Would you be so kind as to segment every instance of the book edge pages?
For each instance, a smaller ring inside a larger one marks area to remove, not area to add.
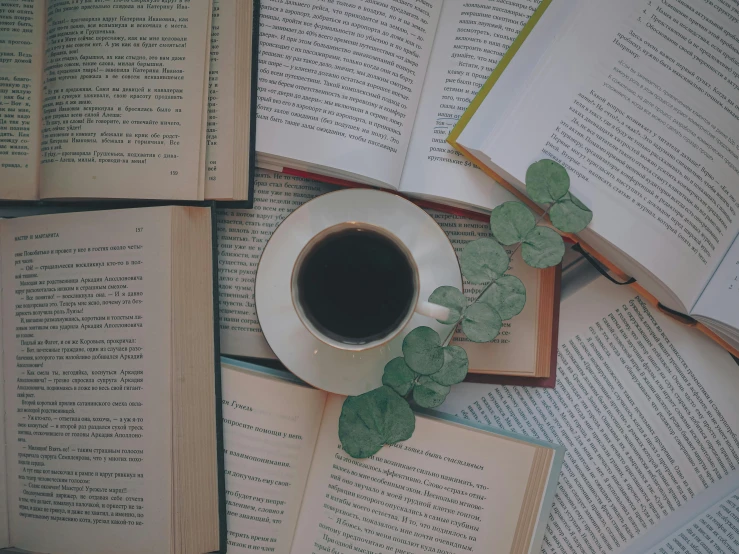
[[[564,461],[566,447],[560,446],[554,447],[553,454],[549,460],[549,464],[545,473],[545,485],[543,488],[543,495],[540,499],[540,507],[537,512],[537,518],[530,545],[529,552],[540,552],[547,528],[550,514],[553,507],[560,475]]]
[[[220,505],[218,481],[216,402],[215,378],[213,332],[215,321],[210,294],[198,294],[197,291],[211,291],[213,275],[208,251],[211,247],[213,230],[202,232],[212,224],[209,208],[189,207],[172,207],[172,314],[173,412],[173,479],[173,515],[177,516],[173,523],[175,551],[182,554],[198,554],[202,551],[219,549],[220,541]],[[200,431],[193,434],[197,441],[179,439],[188,435],[193,426]],[[188,315],[195,312],[199,313],[198,324],[194,326]],[[196,256],[205,258],[201,264],[194,263]],[[187,283],[182,281],[182,274],[188,275]],[[194,493],[208,491],[195,498]],[[204,367],[211,367],[213,371],[204,371]],[[213,432],[206,436],[207,428]]]
[[[546,479],[543,473],[546,465],[552,455],[551,450],[547,451],[539,447],[535,454],[534,461],[521,508],[518,522],[514,536],[513,546],[511,550],[512,553],[524,553],[530,551],[530,546],[534,533],[534,527],[538,514],[535,515],[531,510],[536,506],[540,506],[540,501],[544,494],[543,485]]]
[[[556,363],[559,329],[559,311],[561,296],[561,279],[562,267],[561,263],[554,267],[541,271],[539,280],[540,288],[539,305],[537,309],[538,316],[538,337],[536,367],[536,377],[546,378],[551,376]]]

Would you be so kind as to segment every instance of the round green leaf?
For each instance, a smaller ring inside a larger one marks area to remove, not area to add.
[[[428,300],[429,302],[449,308],[450,315],[448,320],[436,320],[443,324],[456,324],[461,318],[467,305],[467,301],[463,293],[457,288],[449,286],[443,286],[436,289],[430,296]]]
[[[437,332],[428,327],[423,326],[415,329],[408,334],[403,341],[402,350],[405,357],[406,364],[415,372],[422,375],[429,375],[437,372],[443,366],[444,356],[440,338]]]
[[[403,397],[407,395],[413,387],[416,375],[408,366],[403,357],[397,357],[386,364],[382,379],[382,384],[390,387],[398,394]]]
[[[512,275],[504,275],[489,287],[481,296],[478,301],[485,303],[493,307],[504,321],[511,319],[520,313],[524,308],[526,301],[526,290],[524,284],[516,277]]]
[[[568,192],[570,184],[569,176],[565,168],[558,163],[552,160],[545,159],[532,164],[528,169],[526,175],[526,190],[529,197],[534,201],[539,203],[548,204],[553,203],[560,199]]]
[[[505,273],[509,266],[509,258],[505,250],[496,240],[488,238],[482,238],[469,243],[462,252],[460,258],[460,263],[463,275],[470,283],[481,284],[495,280]]]
[[[490,225],[494,236],[503,245],[512,245],[523,241],[526,236],[536,226],[536,221],[533,214],[523,203],[516,201],[509,201],[495,208],[492,212],[490,218]]]
[[[562,238],[553,230],[547,227],[539,226],[528,235],[523,243],[521,250],[523,260],[531,267],[542,269],[554,266],[560,263],[565,253],[565,247]]]
[[[566,197],[560,200],[552,206],[549,213],[550,219],[553,225],[562,232],[571,233],[577,233],[586,228],[592,219],[593,215],[592,211],[575,197],[569,193]]]
[[[383,386],[356,397],[348,397],[344,402],[339,422],[339,437],[343,449],[353,458],[366,458],[375,454],[386,444],[392,444],[409,439],[412,435],[415,428],[415,416],[407,401],[401,397],[389,387]]]
[[[427,408],[434,408],[442,404],[451,390],[451,387],[438,384],[429,377],[425,376],[420,378],[418,383],[413,391],[413,399],[420,407]]]
[[[449,346],[444,348],[444,364],[440,371],[430,376],[433,381],[440,385],[448,386],[457,384],[463,381],[467,374],[469,366],[468,356],[465,350],[458,346]]]
[[[502,319],[495,308],[486,303],[478,302],[469,307],[462,321],[462,329],[470,341],[480,343],[485,343],[494,340],[498,335],[502,327]]]

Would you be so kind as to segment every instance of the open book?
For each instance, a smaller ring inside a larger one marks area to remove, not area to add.
[[[594,211],[593,222],[579,236],[590,248],[622,270],[667,308],[689,315],[706,325],[739,355],[739,145],[739,42],[739,7],[734,3],[711,3],[694,0],[626,0],[622,2],[555,0],[541,8],[504,62],[494,74],[450,139],[499,179],[523,193],[527,166],[542,158],[555,159],[569,169],[573,193]]]
[[[221,351],[224,355],[263,358],[276,358],[263,334],[258,321],[254,300],[254,286],[257,265],[267,241],[283,219],[307,201],[333,189],[330,185],[278,173],[257,172],[253,210],[224,209],[219,211],[217,232],[219,264],[218,278],[220,309]],[[505,323],[500,336],[492,343],[472,343],[460,332],[454,342],[465,348],[470,360],[470,372],[480,374],[534,378],[549,378],[556,363],[557,319],[559,300],[559,268],[538,270],[524,264],[518,254],[513,257],[511,273],[521,279],[527,290],[527,303],[521,314]],[[441,212],[430,211],[459,253],[468,242],[490,235],[489,225]],[[481,292],[482,286],[464,282],[464,292],[472,301]]]
[[[253,156],[253,94],[255,67],[252,61],[255,16],[252,0],[224,0],[121,2],[63,2],[55,0],[13,0],[3,3],[0,21],[0,200],[83,199],[247,200]]]
[[[222,535],[219,520],[218,452],[217,383],[214,337],[211,211],[207,208],[162,207],[35,216],[0,221],[0,263],[2,338],[2,366],[0,392],[4,407],[0,438],[0,546],[53,554],[145,553],[201,554],[219,549]]]
[[[261,167],[343,184],[350,182],[392,189],[412,197],[485,212],[512,198],[504,191],[489,186],[487,177],[445,142],[447,134],[535,10],[539,1],[492,0],[473,4],[455,0],[404,1],[396,0],[368,5],[364,0],[347,0],[340,4],[306,0],[288,9],[279,0],[261,0],[260,85],[257,112],[257,164]]]
[[[579,279],[571,274],[563,285],[558,376],[556,389],[540,389],[464,384],[456,385],[440,409],[477,423],[495,426],[516,433],[561,444],[568,449],[541,554],[579,554],[606,553],[653,554],[653,547],[700,514],[712,526],[708,508],[720,499],[703,503],[704,494],[736,492],[739,461],[739,367],[729,354],[706,336],[692,331],[649,305],[630,288],[613,286],[588,264],[582,264],[586,274]],[[712,548],[667,549],[658,553],[716,554],[738,550]],[[724,521],[736,540],[739,515],[735,502],[729,522],[719,513],[715,519]],[[725,536],[726,529],[714,529],[710,538]]]
[[[223,359],[222,369],[225,465],[228,514],[228,550],[230,554],[265,551],[277,554],[336,552],[445,552],[481,554],[539,553],[564,454],[560,447],[439,415],[417,415],[414,436],[405,442],[385,447],[372,458],[355,460],[342,451],[338,436],[338,422],[344,398],[288,381],[279,372]]]

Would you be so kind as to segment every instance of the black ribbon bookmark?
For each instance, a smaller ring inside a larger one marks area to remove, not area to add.
[[[604,266],[583,249],[578,242],[571,249],[579,253],[602,275],[614,284],[621,286],[628,285],[636,283],[636,279],[632,277],[627,280],[628,281],[621,282],[615,279]]]
[[[662,312],[672,317],[677,320],[686,325],[693,326],[697,325],[699,322],[695,319],[683,313],[669,308],[665,306],[661,303],[658,303],[657,306]]]
[[[585,251],[578,242],[571,248],[575,251],[581,254],[597,271],[611,282],[620,286],[636,283],[636,279],[633,277],[624,282],[620,282],[613,277],[603,265]],[[657,306],[659,310],[686,325],[694,326],[698,324],[697,320],[685,314],[669,308],[658,302]]]

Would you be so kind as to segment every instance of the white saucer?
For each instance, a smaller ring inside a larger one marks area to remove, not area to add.
[[[303,205],[284,220],[275,231],[264,250],[257,271],[255,294],[257,314],[267,342],[283,364],[301,379],[317,388],[343,395],[359,395],[380,386],[384,367],[388,361],[402,354],[401,347],[404,336],[418,326],[428,326],[435,329],[443,338],[451,328],[425,316],[414,314],[409,323],[397,337],[385,345],[361,352],[348,352],[331,347],[316,339],[300,321],[292,303],[291,290],[292,269],[299,254],[312,237],[323,230],[342,222],[359,221],[386,228],[406,244],[417,264],[420,278],[420,300],[426,300],[435,289],[441,286],[453,286],[462,290],[462,279],[457,257],[448,237],[431,216],[409,201],[392,194],[373,190],[349,189],[325,194]]]

